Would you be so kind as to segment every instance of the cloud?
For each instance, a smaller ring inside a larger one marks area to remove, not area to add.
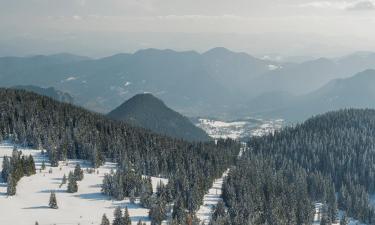
[[[374,0],[362,0],[358,1],[315,1],[302,4],[299,5],[300,7],[305,8],[329,9],[342,10],[374,10],[375,8],[375,4]]]
[[[375,9],[375,5],[374,2],[370,1],[359,1],[361,2],[357,2],[351,6],[347,7],[347,10],[356,10],[360,11],[369,10],[373,10]]]

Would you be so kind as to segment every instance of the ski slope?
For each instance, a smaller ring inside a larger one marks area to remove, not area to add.
[[[84,161],[70,160],[66,162],[60,162],[58,167],[52,168],[46,163],[47,167],[44,171],[38,171],[44,159],[41,150],[19,149],[25,154],[32,154],[36,162],[37,174],[29,177],[23,177],[19,182],[17,186],[17,194],[9,198],[6,194],[6,183],[0,183],[0,224],[3,225],[13,224],[18,225],[28,225],[35,224],[36,220],[41,225],[96,225],[100,224],[102,215],[105,213],[112,222],[113,218],[113,211],[118,206],[125,208],[127,205],[132,220],[132,224],[136,224],[139,219],[149,224],[148,209],[142,207],[138,204],[131,204],[128,199],[121,201],[110,200],[107,196],[101,194],[101,186],[104,175],[117,166],[113,163],[107,163],[96,170],[95,173],[90,174],[85,171],[83,180],[78,182],[78,193],[66,193],[66,184],[59,188],[64,173],[67,177],[69,172],[74,170],[75,165],[79,162],[84,170],[90,165]],[[2,164],[3,156],[7,155],[11,155],[13,146],[8,144],[0,144],[0,164]],[[60,209],[52,209],[48,208],[49,196],[52,189],[56,192],[57,202]],[[161,180],[164,184],[169,180],[152,177],[153,190],[156,190],[156,186]],[[51,168],[52,173],[48,173]]]

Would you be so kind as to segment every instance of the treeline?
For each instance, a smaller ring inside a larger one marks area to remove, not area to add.
[[[13,150],[12,155],[11,157],[5,156],[4,155],[3,161],[1,175],[4,181],[7,182],[7,194],[10,195],[15,195],[16,193],[16,186],[19,180],[24,176],[28,176],[32,175],[36,173],[35,163],[33,158],[30,154],[29,156],[22,155],[22,152],[17,150],[16,146]]]
[[[349,109],[329,113],[311,118],[305,122],[294,127],[289,127],[268,136],[254,138],[248,143],[250,150],[246,152],[237,166],[229,175],[225,182],[223,196],[228,209],[225,217],[233,224],[311,224],[312,220],[313,204],[318,201],[324,203],[324,219],[328,224],[336,220],[338,208],[346,211],[347,216],[356,218],[368,224],[375,224],[375,216],[373,207],[369,203],[369,194],[374,194],[375,170],[375,110],[361,110]]]
[[[150,206],[166,206],[175,202],[181,205],[182,216],[174,215],[184,221],[185,214],[193,214],[202,200],[204,194],[209,188],[213,180],[221,176],[225,169],[234,163],[240,148],[239,143],[229,140],[220,140],[217,144],[213,142],[202,143],[198,142],[192,143],[155,134],[144,129],[133,127],[121,122],[111,120],[102,115],[88,111],[72,105],[55,101],[50,98],[19,90],[0,89],[0,140],[9,139],[14,142],[26,146],[46,149],[52,166],[57,166],[57,161],[69,158],[91,160],[95,166],[101,165],[106,158],[118,163],[120,169],[126,173],[133,169],[135,175],[161,176],[169,179],[169,184],[165,187],[170,193],[171,198],[160,197]],[[131,193],[135,195],[140,192],[139,185],[130,188],[123,184],[121,188],[125,196]],[[123,196],[115,194],[114,197],[118,198]],[[119,175],[123,180],[125,175]]]

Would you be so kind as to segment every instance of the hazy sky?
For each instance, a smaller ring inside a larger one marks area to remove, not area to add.
[[[26,54],[49,53],[64,51],[90,55],[103,55],[152,47],[158,48],[191,49],[202,51],[215,46],[222,46],[255,54],[265,54],[272,53],[286,55],[330,55],[347,53],[351,51],[364,50],[375,51],[375,0],[245,0],[0,0],[0,54]]]

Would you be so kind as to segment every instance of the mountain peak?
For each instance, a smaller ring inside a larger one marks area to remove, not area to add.
[[[164,102],[150,93],[144,93],[142,94],[137,94],[115,109],[108,114],[109,117],[118,120],[124,121],[136,126],[142,127],[164,135],[170,136],[176,138],[180,138],[191,141],[206,141],[210,139],[204,131],[192,124],[190,120],[177,112],[167,107]]]

